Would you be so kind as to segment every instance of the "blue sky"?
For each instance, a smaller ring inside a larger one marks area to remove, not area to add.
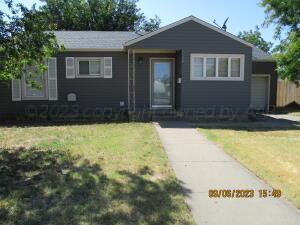
[[[227,24],[227,31],[236,35],[240,31],[254,29],[256,25],[261,26],[265,17],[264,8],[260,7],[259,4],[260,0],[140,0],[138,5],[147,17],[154,17],[154,15],[158,15],[162,21],[162,25],[166,25],[175,21],[191,15],[193,15],[212,24],[214,19],[216,20],[218,24],[222,25],[225,19],[229,17]],[[261,29],[262,34],[264,39],[268,41],[275,42],[273,38],[274,30],[274,26],[269,26],[271,27]]]
[[[157,15],[161,18],[163,26],[188,16],[193,15],[212,24],[214,19],[221,25],[228,16],[229,20],[227,24],[227,31],[236,35],[240,31],[254,29],[255,25],[261,25],[265,17],[264,9],[258,5],[261,0],[140,0],[137,5],[147,17],[153,17]],[[274,29],[274,25],[261,30],[264,39],[275,43],[279,43],[273,39]],[[39,3],[39,0],[16,0],[13,2],[21,2],[30,7],[33,3]],[[3,9],[3,0],[0,0],[0,8]]]

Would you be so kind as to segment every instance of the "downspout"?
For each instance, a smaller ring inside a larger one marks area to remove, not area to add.
[[[128,57],[128,102],[127,100],[128,106],[128,112],[130,112],[130,49],[127,49]]]
[[[135,113],[135,50],[133,50],[133,83],[132,81],[133,86],[132,91],[133,89],[133,110]]]

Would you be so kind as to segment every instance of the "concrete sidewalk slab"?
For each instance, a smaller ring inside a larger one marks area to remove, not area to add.
[[[214,144],[208,140],[195,129],[190,127],[187,123],[183,122],[171,121],[173,122],[165,122],[155,123],[156,128],[172,166],[178,179],[182,182],[183,188],[190,191],[186,200],[198,225],[296,225],[300,225],[300,212],[282,197],[278,199],[273,197],[259,198],[258,193],[259,189],[273,190],[266,184],[238,162],[232,158]],[[208,193],[209,189],[255,189],[255,198],[209,198]]]

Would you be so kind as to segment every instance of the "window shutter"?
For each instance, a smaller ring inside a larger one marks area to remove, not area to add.
[[[104,78],[112,78],[112,57],[104,57]]]
[[[12,101],[21,101],[21,79],[14,79],[16,80],[12,80]]]
[[[66,77],[67,79],[71,79],[75,78],[75,68],[74,57],[66,57]]]
[[[58,99],[57,86],[57,67],[56,58],[49,58],[48,61],[48,92],[49,100],[56,100]]]

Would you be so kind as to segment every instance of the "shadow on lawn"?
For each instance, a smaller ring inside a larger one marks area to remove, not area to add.
[[[117,124],[128,123],[129,121],[83,121],[35,121],[37,122],[31,121],[4,121],[0,120],[0,128],[3,127],[3,128],[20,127],[47,127],[58,126],[56,127],[63,126],[71,126],[88,125],[107,124]]]
[[[28,224],[32,225],[39,224],[70,224],[74,225],[85,224],[137,224],[141,223],[148,224],[188,224],[190,220],[183,218],[175,221],[174,216],[180,207],[175,197],[183,195],[181,187],[176,180],[172,178],[156,182],[146,178],[153,172],[146,167],[135,173],[120,171],[121,180],[109,179],[104,173],[98,164],[92,164],[66,152],[61,151],[29,149],[31,150],[19,149],[14,150],[8,149],[0,149],[0,224]]]
[[[213,121],[215,120],[209,121],[194,122],[174,121],[160,121],[159,124],[162,128],[172,128],[191,129],[195,128],[214,129],[224,129],[240,131],[245,131],[254,132],[259,131],[263,132],[272,131],[280,131],[291,130],[300,131],[300,122],[292,121],[284,119],[277,119],[266,116],[263,118],[252,121]]]
[[[158,121],[160,127],[165,128],[174,128],[191,129],[195,128],[216,129],[226,129],[240,131],[245,131],[254,132],[259,131],[263,132],[272,131],[280,131],[291,130],[300,131],[300,122],[290,120],[281,118],[273,118],[268,115],[262,115],[254,120],[242,121],[221,121],[211,120],[196,122],[174,121]]]
[[[225,129],[239,131],[258,132],[279,131],[288,131],[286,130],[295,131],[300,131],[300,122],[292,121],[284,119],[277,119],[266,116],[264,119],[252,121],[248,121],[242,122],[236,121],[230,122],[232,121],[211,122],[195,123],[190,126],[195,128],[213,129]]]

